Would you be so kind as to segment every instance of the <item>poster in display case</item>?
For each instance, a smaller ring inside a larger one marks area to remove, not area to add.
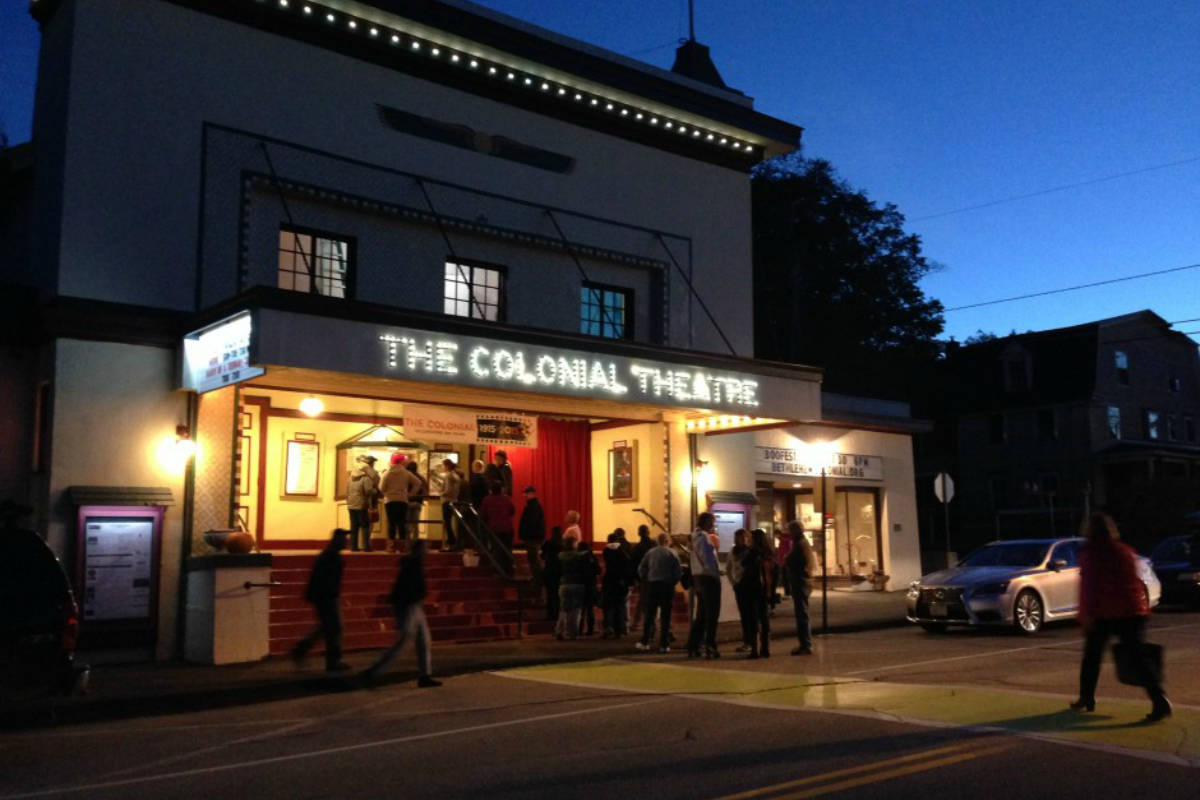
[[[286,441],[284,487],[284,495],[289,496],[318,496],[319,490],[320,443],[314,440],[294,438]]]
[[[146,507],[122,506],[80,506],[78,514],[78,566],[76,583],[82,620],[90,627],[111,630],[142,629],[152,633],[156,625],[158,593],[158,557],[164,508],[160,506]]]

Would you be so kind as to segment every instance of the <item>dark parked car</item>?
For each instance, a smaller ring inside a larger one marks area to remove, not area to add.
[[[69,582],[60,562],[43,540],[33,531],[0,527],[0,691],[4,697],[23,696],[51,691],[62,692],[80,691],[85,689],[89,674],[86,667],[76,667],[75,660],[76,639],[79,627],[79,613]]]
[[[1183,534],[1166,538],[1155,547],[1151,554],[1153,567],[1162,585],[1163,603],[1200,605],[1200,546],[1200,535]]]

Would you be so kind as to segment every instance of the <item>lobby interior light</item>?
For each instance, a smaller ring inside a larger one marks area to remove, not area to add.
[[[304,398],[299,405],[299,410],[306,415],[310,417],[315,417],[321,414],[324,410],[324,404],[318,397],[311,395]]]

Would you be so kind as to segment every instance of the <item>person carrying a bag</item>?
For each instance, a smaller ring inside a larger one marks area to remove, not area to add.
[[[1143,654],[1143,631],[1150,611],[1144,585],[1137,572],[1136,555],[1132,549],[1120,541],[1116,524],[1108,514],[1100,513],[1091,516],[1084,525],[1083,535],[1087,540],[1080,551],[1079,618],[1085,641],[1080,671],[1079,698],[1069,705],[1075,711],[1094,711],[1096,687],[1104,648],[1111,635],[1116,635],[1128,653],[1139,662],[1135,668],[1142,676],[1141,682],[1152,702],[1152,709],[1145,719],[1154,723],[1172,714],[1172,706],[1164,693],[1158,676],[1145,660]]]

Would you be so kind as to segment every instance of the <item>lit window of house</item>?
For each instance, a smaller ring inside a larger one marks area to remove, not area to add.
[[[1146,409],[1144,412],[1144,428],[1145,438],[1149,440],[1156,440],[1160,439],[1160,414],[1156,411]]]
[[[632,338],[631,314],[632,310],[632,292],[621,288],[592,283],[584,283],[581,289],[581,313],[580,332],[590,335],[621,339]]]
[[[494,265],[479,265],[447,260],[444,272],[444,313],[451,315],[491,321],[504,321],[504,273],[502,268]]]
[[[1115,439],[1122,439],[1121,426],[1121,417],[1120,408],[1115,406],[1109,406],[1107,410],[1107,424],[1110,435]]]
[[[1118,350],[1114,352],[1114,364],[1118,381],[1123,385],[1130,385],[1129,363],[1127,354],[1124,351]]]

